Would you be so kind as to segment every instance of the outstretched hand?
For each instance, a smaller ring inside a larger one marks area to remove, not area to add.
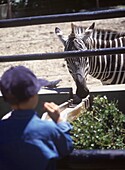
[[[50,102],[45,102],[44,104],[44,108],[48,113],[52,120],[57,123],[61,121],[63,120],[60,118],[60,113],[59,106],[52,102],[48,103]]]

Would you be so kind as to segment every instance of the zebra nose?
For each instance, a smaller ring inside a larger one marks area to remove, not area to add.
[[[73,104],[79,104],[82,100],[82,99],[78,97],[78,96],[74,94],[73,97]]]
[[[89,94],[89,89],[86,87],[77,87],[76,94],[79,98],[83,99],[87,97]]]
[[[89,93],[89,89],[87,87],[85,78],[82,78],[82,81],[81,79],[76,81],[77,90],[76,91],[76,95],[81,98],[85,98]]]

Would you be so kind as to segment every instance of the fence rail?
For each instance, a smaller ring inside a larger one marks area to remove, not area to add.
[[[11,27],[23,26],[32,25],[43,24],[64,22],[79,21],[92,20],[101,19],[116,18],[121,17],[125,17],[125,9],[111,9],[109,10],[96,11],[77,13],[65,14],[53,15],[39,16],[33,17],[29,17],[12,19],[0,20],[0,28]],[[56,59],[59,59],[73,57],[84,57],[88,56],[89,57],[95,55],[100,55],[119,54],[124,54],[125,52],[125,47],[121,47],[123,48],[106,48],[93,50],[79,51],[75,51],[55,53],[45,53],[39,54],[41,53],[35,54],[26,54],[12,55],[8,55],[0,56],[0,62],[8,62],[17,61],[36,60]]]
[[[0,28],[11,27],[25,26],[32,25],[44,24],[57,23],[64,22],[81,21],[92,20],[105,19],[112,18],[125,17],[125,9],[112,9],[108,10],[97,11],[85,12],[74,13],[64,14],[50,15],[40,16],[30,17],[20,18],[12,19],[0,20]]]
[[[7,62],[18,61],[35,60],[43,60],[47,59],[45,60],[52,59],[59,59],[73,57],[91,57],[95,55],[102,55],[119,54],[124,54],[125,52],[125,47],[122,47],[118,48],[108,48],[92,50],[78,51],[71,51],[65,52],[67,51],[63,52],[51,53],[46,53],[30,54],[24,54],[14,55],[4,56],[0,56],[0,62]]]

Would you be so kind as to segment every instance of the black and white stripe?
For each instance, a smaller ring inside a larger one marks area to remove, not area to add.
[[[83,57],[74,58],[70,58],[66,59],[68,69],[76,83],[77,89],[76,94],[81,98],[85,97],[87,89],[86,82],[87,75],[89,74],[98,79],[104,84],[121,84],[125,83],[125,54],[117,54],[113,55],[107,55],[99,56],[87,57],[83,58]],[[91,26],[84,30],[82,27],[75,26],[74,24],[71,25],[72,29],[72,33],[68,36],[67,40],[64,40],[59,28],[55,28],[57,29],[55,30],[57,34],[60,39],[63,39],[63,41],[61,40],[63,42],[65,49],[65,51],[82,50],[91,49],[108,48],[117,47],[121,47],[125,46],[125,33],[120,33],[112,31],[108,32],[108,36],[107,37],[107,32],[100,30],[100,34],[98,29],[95,34],[93,31],[94,31],[94,22]]]
[[[124,84],[125,82],[125,54],[115,54],[113,55],[108,55],[98,56],[94,56],[89,58],[89,68],[90,66],[89,74],[98,79],[104,84]],[[123,47],[125,46],[125,37],[119,37],[119,38],[112,40],[106,41],[95,39],[91,39],[91,43],[94,49],[103,48]]]
[[[91,35],[91,38],[105,40],[113,40],[117,38],[125,36],[125,32],[119,32],[106,29],[94,29]],[[86,27],[80,26],[73,24],[75,34],[81,35],[79,34],[84,34],[86,29],[88,28]],[[94,28],[95,24],[95,23],[92,24]]]

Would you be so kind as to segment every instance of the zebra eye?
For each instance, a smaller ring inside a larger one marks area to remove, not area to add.
[[[82,40],[78,39],[74,39],[74,46],[79,50],[81,50],[86,48],[84,42]]]

